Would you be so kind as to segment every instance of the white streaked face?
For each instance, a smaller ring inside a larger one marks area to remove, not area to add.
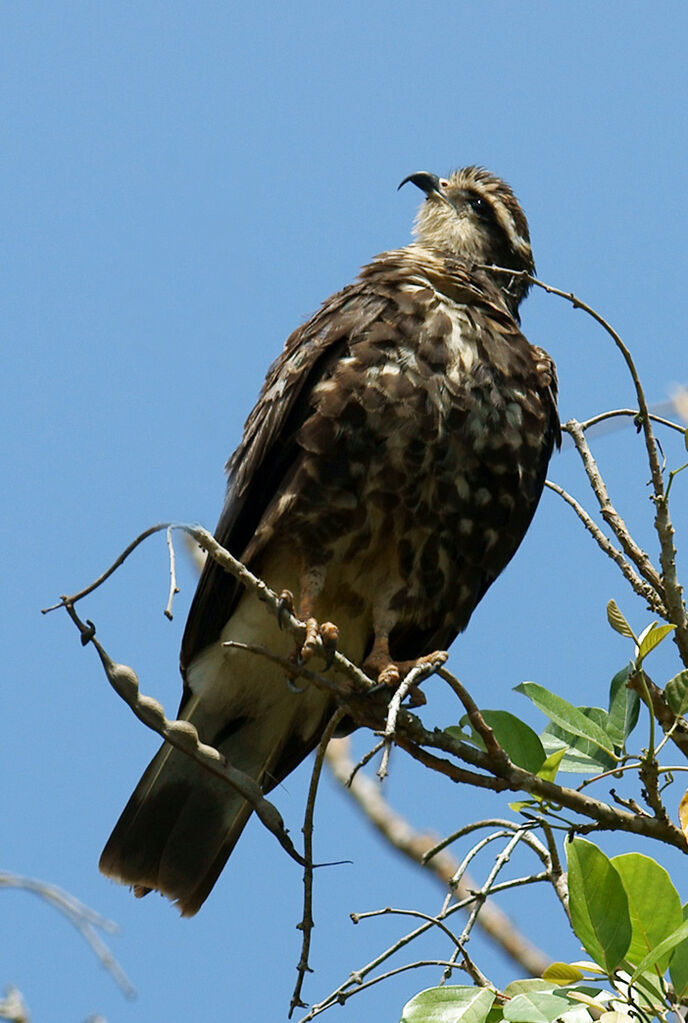
[[[415,233],[420,243],[447,251],[468,262],[503,265],[533,271],[533,261],[525,218],[511,190],[502,181],[471,167],[439,180],[438,190],[429,193],[416,218]]]

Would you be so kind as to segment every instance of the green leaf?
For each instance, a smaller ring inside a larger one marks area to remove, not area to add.
[[[567,1009],[571,1007],[571,1003],[562,995],[539,991],[518,994],[505,1004],[503,1012],[504,1018],[512,1023],[553,1023],[560,1018]]]
[[[576,1005],[565,1012],[556,1023],[591,1023],[591,1016],[587,1009],[582,1005]],[[637,1023],[637,1021],[633,1021],[633,1023]]]
[[[627,682],[634,665],[631,663],[618,672],[611,681],[610,690],[607,730],[616,747],[624,748],[626,740],[636,726],[639,716],[640,700],[637,693],[627,687]]]
[[[535,774],[544,763],[546,756],[540,739],[535,731],[513,714],[502,710],[480,710],[487,725],[493,730],[496,739],[514,764],[531,773]],[[484,742],[471,728],[474,743],[484,749]],[[460,723],[462,728],[471,723],[465,714]]]
[[[654,964],[662,960],[666,952],[670,952],[688,938],[688,920],[685,920],[672,934],[667,937],[651,950],[637,965],[631,977],[631,981],[635,981],[638,976],[648,970],[653,968]]]
[[[680,926],[682,918],[680,898],[666,870],[650,857],[639,853],[630,853],[613,857],[611,862],[619,874],[627,894],[632,930],[631,942],[625,955],[626,960],[634,967],[644,959],[648,953]],[[666,970],[671,955],[670,951],[655,963],[662,975]]]
[[[669,975],[676,994],[677,999],[682,1000],[688,992],[688,939],[677,945],[672,955],[669,967]],[[688,904],[683,907],[682,914],[684,920],[688,919]]]
[[[630,638],[635,638],[632,630],[613,598],[607,605],[607,616],[610,626],[617,632]]]
[[[486,1018],[485,1023],[502,1023],[503,1019],[503,1006],[499,1003],[495,1003],[491,1008]]]
[[[520,813],[524,810],[527,809],[531,811],[536,812],[541,809],[540,800],[535,799],[511,802],[508,805],[511,810],[515,813]]]
[[[688,449],[688,428],[687,428],[684,433],[684,441],[685,445],[687,451]]]
[[[562,962],[552,962],[545,970],[542,975],[544,980],[548,980],[557,985],[566,985],[576,983],[583,979],[584,975],[580,968],[574,965]]]
[[[648,654],[671,632],[677,627],[673,624],[663,624],[653,623],[645,629],[639,638],[638,652],[636,656],[637,665],[639,666]]]
[[[563,759],[567,752],[567,746],[548,755],[536,775],[546,781],[554,782]]]
[[[673,712],[677,715],[684,715],[688,709],[688,670],[683,670],[668,682],[665,688],[665,696],[668,703]]]
[[[510,982],[504,989],[504,994],[511,998],[518,994],[525,993],[530,993],[534,991],[543,991],[551,993],[556,989],[552,982],[548,982],[541,978],[523,978]]]
[[[424,990],[407,1002],[402,1011],[401,1023],[485,1023],[495,998],[494,993],[487,989],[467,986],[444,986]]]
[[[597,744],[565,730],[551,721],[541,736],[542,743],[547,747],[546,735],[551,734],[570,747],[570,752],[562,761],[561,770],[569,770],[568,764],[569,758],[575,758],[578,762],[578,769],[583,768],[590,760],[593,764],[592,771],[597,772],[612,769],[616,764],[616,760],[599,748]],[[582,706],[575,708],[606,732],[609,722],[607,712],[601,708]],[[610,735],[609,740],[613,746],[613,740]],[[547,749],[548,753],[552,751]]]
[[[624,957],[631,941],[632,930],[626,893],[621,878],[615,868],[602,850],[587,840],[576,838],[565,844],[569,871],[569,888],[571,920],[574,931],[590,956],[610,974]]]
[[[616,764],[611,758],[591,744],[587,743],[587,748],[592,750],[592,755],[584,750],[572,745],[574,742],[586,747],[585,741],[568,733],[554,725],[550,724],[541,735],[541,740],[548,755],[563,753],[559,768],[560,772],[582,774],[596,774],[613,768]]]
[[[525,682],[515,687],[515,691],[523,693],[556,724],[560,726],[564,731],[588,740],[600,749],[613,757],[613,743],[606,731],[578,708],[570,704],[562,698],[533,682]]]

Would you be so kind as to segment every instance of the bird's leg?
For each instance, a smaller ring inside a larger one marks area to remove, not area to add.
[[[378,683],[395,687],[400,682],[401,674],[398,666],[392,660],[389,649],[389,635],[388,630],[377,627],[375,631],[375,637],[372,649],[362,666],[364,671],[376,679]]]
[[[298,653],[298,660],[302,663],[307,662],[317,650],[319,638],[322,642],[326,651],[326,669],[330,667],[335,653],[338,634],[338,628],[331,622],[319,624],[313,613],[314,606],[323,589],[326,577],[326,569],[323,565],[307,568],[301,575],[299,585],[299,601],[295,616],[306,623],[306,632],[304,640]]]
[[[376,679],[378,683],[396,688],[400,682],[413,668],[438,662],[443,663],[448,659],[447,651],[437,651],[412,660],[394,661],[391,656],[389,648],[389,635],[392,627],[396,622],[396,617],[387,609],[376,607],[374,611],[374,620],[375,636],[373,646],[363,665],[363,670]],[[412,686],[409,692],[413,706],[422,706],[426,701],[424,695],[417,686]]]

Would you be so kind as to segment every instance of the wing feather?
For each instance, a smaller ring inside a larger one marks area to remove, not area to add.
[[[345,352],[352,337],[365,331],[386,306],[386,297],[374,293],[360,280],[330,298],[313,318],[290,335],[283,351],[269,370],[258,400],[247,420],[241,443],[228,462],[229,481],[224,507],[215,532],[216,539],[236,557],[241,560],[268,506],[283,489],[285,482],[297,468],[303,450],[296,444],[296,436],[312,407],[311,398],[314,387],[330,375],[333,366]],[[208,558],[192,603],[183,639],[180,661],[182,673],[196,654],[217,638],[235,607],[241,588],[232,577]]]

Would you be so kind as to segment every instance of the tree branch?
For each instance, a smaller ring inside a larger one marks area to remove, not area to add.
[[[437,844],[433,836],[414,830],[408,821],[393,810],[382,794],[381,787],[363,773],[358,774],[348,783],[355,765],[349,754],[350,739],[337,739],[329,743],[326,755],[327,764],[345,793],[354,800],[365,816],[386,841],[411,861],[431,872],[444,887],[450,884],[458,868],[458,862],[452,855],[439,853],[430,859],[425,858]],[[484,905],[476,923],[500,948],[532,976],[540,976],[551,960],[522,934],[508,916],[491,901]],[[468,897],[476,889],[476,883],[469,875],[463,874],[456,888],[455,897],[460,900]]]

